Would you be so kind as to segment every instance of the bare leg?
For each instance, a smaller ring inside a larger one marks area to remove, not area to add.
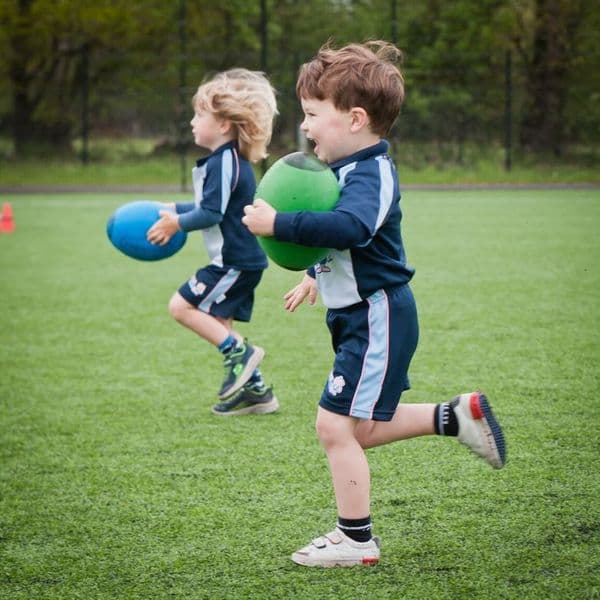
[[[328,458],[339,516],[350,519],[367,517],[370,513],[370,471],[364,449],[418,436],[434,434],[434,404],[400,404],[392,420],[388,422],[358,420],[351,417],[335,414],[319,407],[317,417],[316,427],[319,438]]]
[[[427,435],[434,434],[434,412],[435,404],[400,404],[397,409],[391,421],[387,422],[381,421],[360,421],[355,430],[356,438],[362,447],[366,449],[396,441]]]
[[[336,500],[338,513],[342,517],[350,519],[367,517],[370,513],[370,477],[369,466],[363,449],[355,436],[357,420],[351,417],[335,414],[319,407],[317,417],[316,427],[319,438],[325,450],[329,463]]]
[[[183,325],[214,345],[219,346],[227,338],[230,333],[234,335],[238,340],[242,337],[236,332],[232,330],[232,319],[222,319],[208,314],[189,304],[177,291],[172,297],[169,303],[169,311],[173,318]]]

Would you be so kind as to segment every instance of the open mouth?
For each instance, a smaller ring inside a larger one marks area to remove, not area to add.
[[[312,148],[312,150],[316,153],[318,146],[318,142],[313,138],[307,137],[307,141]]]

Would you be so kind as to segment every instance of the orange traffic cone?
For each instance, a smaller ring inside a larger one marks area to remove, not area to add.
[[[14,232],[15,228],[15,223],[13,217],[12,208],[11,203],[5,202],[2,209],[2,213],[0,217],[0,233],[10,233]]]

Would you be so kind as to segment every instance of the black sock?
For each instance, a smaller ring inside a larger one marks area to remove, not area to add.
[[[452,436],[458,436],[458,422],[454,410],[454,406],[453,401],[435,405],[434,418],[434,423],[435,433],[439,435]]]
[[[359,519],[346,519],[338,516],[338,528],[346,535],[355,541],[360,542],[368,542],[372,537],[371,531],[372,527],[370,516]]]

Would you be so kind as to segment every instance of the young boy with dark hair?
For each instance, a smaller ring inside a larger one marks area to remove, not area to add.
[[[338,50],[324,45],[314,59],[301,67],[296,89],[305,115],[301,128],[314,145],[316,156],[330,165],[340,184],[340,199],[332,212],[278,213],[260,198],[245,208],[244,222],[253,233],[308,246],[333,248],[328,257],[307,271],[302,281],[285,295],[285,308],[292,313],[306,298],[314,305],[318,290],[327,308],[327,321],[335,354],[333,367],[320,399],[316,423],[317,434],[328,458],[338,512],[337,528],[292,554],[292,560],[301,565],[326,567],[376,564],[380,558],[379,540],[371,534],[370,497],[370,472],[365,449],[401,440],[432,434],[454,436],[495,468],[504,467],[506,456],[504,437],[485,396],[477,391],[456,396],[453,400],[439,404],[399,404],[401,393],[409,388],[408,368],[418,343],[417,309],[409,284],[415,270],[408,266],[401,235],[400,191],[396,169],[388,153],[388,144],[384,139],[398,116],[404,96],[404,79],[397,65],[402,55],[396,47],[384,42],[351,44]]]

